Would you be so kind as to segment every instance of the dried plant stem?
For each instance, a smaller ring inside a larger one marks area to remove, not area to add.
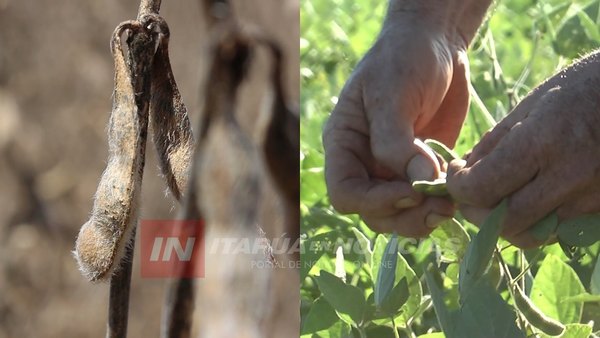
[[[110,284],[109,307],[109,311],[107,333],[106,338],[126,337],[128,322],[128,311],[130,287],[132,268],[132,263],[135,240],[135,230],[134,228],[130,242],[127,248],[122,266],[118,273],[111,278]]]
[[[138,16],[137,19],[139,20],[143,16],[149,14],[159,14],[161,4],[161,0],[141,0],[138,12]]]

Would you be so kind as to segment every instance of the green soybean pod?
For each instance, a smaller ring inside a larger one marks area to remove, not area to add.
[[[439,178],[432,181],[414,181],[412,184],[413,189],[418,192],[422,193],[429,196],[448,196],[448,193],[446,183],[446,178]]]
[[[452,150],[442,143],[436,140],[430,139],[428,139],[423,142],[427,145],[435,152],[439,155],[447,162],[449,162],[455,159],[459,159],[460,157]]]
[[[530,324],[545,333],[551,336],[558,336],[562,334],[566,327],[561,323],[543,314],[535,305],[519,288],[515,288],[514,293],[514,300],[516,306]]]

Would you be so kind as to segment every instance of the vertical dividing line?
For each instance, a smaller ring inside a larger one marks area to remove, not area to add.
[[[120,270],[110,279],[109,306],[109,311],[107,333],[106,338],[124,338],[127,334],[128,318],[129,298],[132,269],[133,256],[134,250],[136,229],[134,227],[130,241],[127,246]]]

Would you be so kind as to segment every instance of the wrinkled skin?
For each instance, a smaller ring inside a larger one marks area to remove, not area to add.
[[[478,5],[465,10],[467,1],[449,1],[441,3],[433,1],[391,1],[389,13],[378,40],[357,66],[345,86],[323,132],[323,142],[325,150],[325,176],[331,203],[341,213],[358,213],[371,228],[380,232],[397,232],[403,236],[420,237],[429,234],[436,225],[454,215],[454,205],[450,200],[438,197],[426,197],[414,191],[409,183],[414,180],[435,178],[439,175],[431,158],[424,153],[415,138],[435,138],[450,146],[454,145],[467,110],[469,100],[467,47],[481,21],[489,2],[477,1]]]
[[[465,217],[476,224],[481,224],[491,209],[503,199],[508,197],[508,208],[502,236],[519,247],[534,247],[540,245],[527,230],[546,215],[555,210],[560,220],[600,211],[600,54],[593,54],[554,76],[537,88],[514,109],[511,113],[483,138],[465,161],[454,161],[450,163],[448,174],[448,190],[461,204],[460,209]]]

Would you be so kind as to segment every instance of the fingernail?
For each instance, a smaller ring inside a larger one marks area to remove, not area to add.
[[[435,213],[431,213],[429,214],[428,214],[425,221],[426,225],[430,228],[435,228],[441,224],[442,223],[449,220],[452,217],[440,215]]]
[[[399,209],[404,209],[413,207],[417,205],[418,204],[417,201],[416,201],[410,197],[406,197],[399,200],[395,203],[395,207]]]

